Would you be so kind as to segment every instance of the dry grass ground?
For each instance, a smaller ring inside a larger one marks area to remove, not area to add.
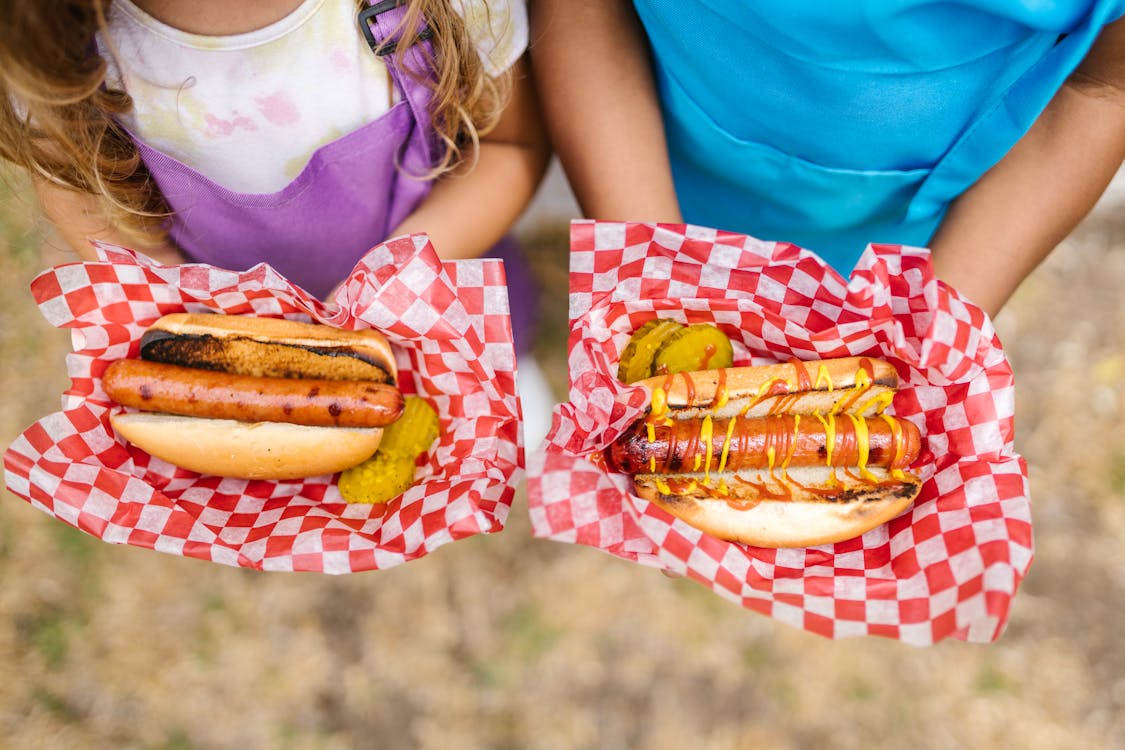
[[[674,580],[590,549],[532,540],[521,497],[503,534],[451,544],[427,558],[387,571],[341,577],[258,573],[105,544],[51,519],[7,493],[0,500],[0,744],[13,748],[247,749],[414,748],[798,749],[1125,748],[1125,544],[1125,209],[1097,211],[1024,287],[996,323],[1018,374],[1018,447],[1030,460],[1038,553],[1000,642],[987,646],[948,642],[923,650],[875,639],[830,642],[736,608],[692,582]],[[0,444],[5,445],[32,420],[57,407],[68,336],[45,325],[25,291],[33,273],[59,256],[43,256],[27,199],[20,184],[0,204]],[[556,332],[542,341],[542,361],[563,388],[562,330],[565,320],[565,228],[552,223],[527,232],[547,279],[547,321]]]

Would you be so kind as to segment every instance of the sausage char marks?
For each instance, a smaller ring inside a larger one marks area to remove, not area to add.
[[[122,359],[110,364],[103,376],[103,385],[109,397],[120,405],[142,410],[187,416],[254,422],[266,421],[329,427],[383,427],[395,421],[403,411],[403,394],[395,387],[384,383],[322,379],[268,378],[187,367],[137,359]]]
[[[629,474],[647,473],[716,472],[777,468],[783,471],[790,466],[862,467],[878,466],[896,469],[908,467],[918,456],[921,435],[912,423],[883,413],[875,417],[860,417],[850,413],[842,415],[809,415],[791,414],[751,418],[711,419],[708,415],[699,421],[670,419],[655,421],[642,420],[633,424],[610,448],[609,459],[614,468]]]

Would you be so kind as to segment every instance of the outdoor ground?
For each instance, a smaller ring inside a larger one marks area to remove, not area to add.
[[[385,571],[339,577],[304,574],[265,574],[102,543],[40,513],[10,493],[0,495],[0,747],[147,750],[389,748],[685,750],[1076,748],[1125,749],[1125,418],[1125,203],[1111,198],[1030,279],[995,323],[1017,373],[1017,446],[1031,466],[1037,557],[1013,607],[1008,632],[992,646],[945,642],[924,650],[880,639],[828,641],[738,608],[699,586],[585,548],[531,539],[522,492],[504,532],[446,546],[424,559]],[[32,304],[26,285],[37,271],[66,257],[43,243],[23,183],[9,178],[0,189],[0,447],[60,402],[69,336],[48,327]],[[538,354],[563,396],[567,230],[553,198],[520,225],[545,282],[547,326]]]

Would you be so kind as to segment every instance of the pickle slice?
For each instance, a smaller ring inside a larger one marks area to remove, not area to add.
[[[377,453],[407,456],[412,459],[427,449],[438,435],[440,422],[437,412],[423,399],[416,396],[406,396],[404,400],[404,409],[400,418],[385,428]]]
[[[406,491],[413,483],[417,456],[427,450],[439,434],[440,422],[438,414],[423,398],[406,395],[402,417],[384,428],[378,450],[374,455],[362,463],[342,472],[338,481],[338,489],[347,503],[385,503]]]
[[[657,375],[699,370],[725,368],[733,365],[733,349],[730,339],[719,328],[711,324],[694,324],[682,328],[668,337],[655,353],[653,359],[653,374]]]
[[[414,479],[415,461],[413,457],[393,454],[383,454],[377,451],[374,456],[358,466],[348,469],[341,473],[338,483],[340,494],[346,502],[370,504],[387,502],[401,494],[412,485]]]
[[[666,339],[685,327],[681,323],[675,321],[656,318],[648,321],[634,332],[622,353],[619,363],[618,379],[625,383],[632,383],[654,375],[653,360],[656,352]]]

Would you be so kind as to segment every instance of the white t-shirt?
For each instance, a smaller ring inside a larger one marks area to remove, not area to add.
[[[385,114],[397,98],[382,60],[371,51],[356,23],[356,0],[306,0],[284,19],[252,32],[226,36],[205,36],[177,30],[152,17],[127,0],[115,0],[110,7],[107,30],[111,45],[99,37],[99,49],[109,62],[107,80],[111,86],[124,88],[133,98],[135,108],[121,121],[137,138],[189,165],[221,186],[241,193],[268,193],[280,190],[298,175],[316,149]],[[488,72],[496,75],[510,67],[526,49],[528,35],[525,0],[455,0]]]

